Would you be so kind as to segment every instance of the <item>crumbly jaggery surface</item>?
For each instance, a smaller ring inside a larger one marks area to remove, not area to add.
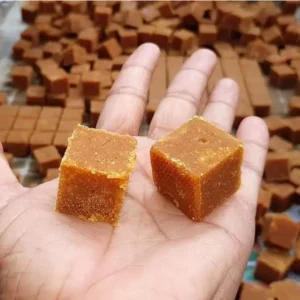
[[[91,129],[81,125],[78,125],[69,139],[68,146],[60,168],[60,182],[56,210],[60,212],[75,215],[83,219],[94,221],[102,221],[116,224],[118,220],[130,174],[134,166],[136,156],[135,151],[136,145],[136,141],[133,137],[117,134],[95,129]]]
[[[194,117],[184,125],[156,143],[151,150],[151,159],[154,181],[161,193],[169,196],[177,207],[193,220],[199,221],[230,196],[240,187],[240,172],[243,155],[243,146],[241,142],[212,124],[200,117]]]

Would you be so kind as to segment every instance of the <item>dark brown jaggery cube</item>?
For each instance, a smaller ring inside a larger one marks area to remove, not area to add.
[[[112,69],[113,71],[117,70],[121,70],[121,69],[127,60],[128,58],[128,56],[122,55],[121,56],[115,57],[112,62]]]
[[[105,70],[107,71],[111,71],[113,63],[113,61],[109,59],[100,59],[98,60],[94,63],[93,70],[101,70],[101,71]]]
[[[299,40],[300,36],[300,29],[299,24],[291,24],[287,26],[283,34],[284,42],[288,44],[297,44]]]
[[[112,38],[104,42],[100,45],[98,50],[98,54],[100,58],[108,58],[112,59],[117,56],[121,55],[122,51],[122,49],[120,45],[116,39],[114,38]]]
[[[31,119],[21,118],[19,116],[15,121],[12,130],[18,130],[33,131],[35,127],[36,123],[36,119]]]
[[[55,132],[53,131],[45,131],[47,132],[41,131],[34,131],[32,135],[29,142],[31,150],[32,152],[35,148],[36,149],[47,146],[52,145],[54,137]]]
[[[25,89],[31,84],[33,77],[33,69],[31,66],[23,65],[21,66],[17,65],[13,67],[11,72],[12,82],[13,86],[18,89]]]
[[[113,8],[109,7],[96,6],[95,9],[94,14],[94,18],[95,24],[96,24],[102,28],[107,26],[109,23],[111,19],[112,15],[112,9]]]
[[[275,65],[271,67],[270,74],[270,82],[273,86],[284,89],[294,88],[297,83],[298,78],[296,73],[291,67],[286,64],[283,64],[279,65]]]
[[[104,29],[106,39],[115,38],[117,39],[118,38],[118,34],[119,30],[122,30],[123,28],[120,24],[114,23],[110,23],[105,29],[105,31]]]
[[[286,63],[287,61],[286,57],[282,55],[275,53],[277,54],[272,54],[266,57],[265,59],[261,64],[262,69],[265,74],[269,74],[270,70],[273,65],[278,65]]]
[[[270,139],[269,144],[269,150],[276,152],[285,152],[290,150],[293,148],[293,144],[277,135],[273,135]]]
[[[39,106],[21,106],[19,110],[18,117],[18,118],[27,119],[32,119],[37,120],[39,117],[41,113],[42,108]]]
[[[274,299],[269,297],[270,293],[270,291],[268,287],[261,285],[263,284],[253,283],[243,283],[241,290],[240,297],[237,299],[242,300],[255,300],[253,299],[260,300],[274,300]]]
[[[191,28],[196,28],[204,15],[205,11],[204,7],[202,6],[201,2],[194,2],[187,5],[180,7],[177,11],[177,13],[179,17],[182,21],[185,26]]]
[[[260,37],[261,35],[261,28],[260,28],[256,26],[252,26],[250,29],[243,31],[242,30],[241,43],[243,44],[247,44],[247,43],[256,39]]]
[[[120,43],[121,47],[124,49],[136,48],[138,45],[137,31],[132,29],[123,29],[119,31]]]
[[[295,260],[293,264],[293,271],[298,274],[300,274],[300,238],[298,238],[295,249]]]
[[[61,117],[63,110],[61,107],[43,107],[42,111],[40,115],[40,119],[54,119],[58,121]]]
[[[3,92],[0,92],[0,106],[6,104],[7,102],[7,94]]]
[[[39,10],[40,12],[49,14],[56,13],[56,3],[55,1],[47,0],[41,0],[43,1],[39,1]]]
[[[60,119],[50,118],[40,118],[37,123],[35,129],[35,131],[42,132],[55,132],[57,128],[59,120]]]
[[[68,79],[70,88],[71,87],[78,87],[80,85],[81,79],[81,75],[79,74],[68,74]]]
[[[153,178],[156,185],[160,193],[167,195],[178,208],[191,219],[195,221],[201,220],[229,198],[233,194],[238,190],[240,183],[241,166],[243,154],[243,145],[241,142],[212,124],[200,117],[193,117],[192,119],[179,128],[157,142],[152,147],[150,152]],[[184,151],[181,145],[186,145]]]
[[[265,188],[272,193],[271,208],[273,211],[278,212],[282,212],[289,208],[292,202],[295,195],[295,187],[288,183],[267,183],[266,185],[265,183]]]
[[[258,199],[256,214],[256,220],[257,220],[264,216],[269,209],[271,205],[271,200],[272,196],[271,192],[263,189],[260,189],[260,191]]]
[[[289,129],[289,139],[292,143],[296,144],[300,143],[300,117],[298,116],[294,117],[292,117],[285,119],[285,121]]]
[[[100,94],[101,80],[101,73],[97,70],[93,70],[95,71],[91,71],[83,73],[82,78],[82,92],[84,96],[89,97],[94,97],[99,95]]]
[[[280,116],[275,116],[275,115],[273,116],[265,117],[264,120],[268,128],[270,135],[278,135],[284,138],[287,138],[289,133],[289,129],[286,123]]]
[[[155,27],[150,25],[144,25],[140,27],[139,27],[137,32],[138,36],[138,44],[142,44],[148,42],[152,42],[153,38],[153,35],[155,31]]]
[[[189,31],[184,29],[180,29],[180,30],[175,31],[172,38],[172,48],[176,50],[180,51],[180,53],[184,53],[189,49],[191,48],[194,40],[194,35],[193,33]]]
[[[285,13],[290,14],[294,14],[299,6],[299,1],[292,0],[292,1],[285,0],[280,3],[281,5],[282,12]]]
[[[67,94],[69,90],[68,74],[62,69],[59,68],[57,69],[46,70],[44,74],[43,73],[45,80],[45,86],[48,92],[55,94]]]
[[[53,168],[59,168],[61,160],[61,156],[57,150],[53,145],[43,147],[36,149],[33,151],[33,155],[37,162],[39,171],[41,175],[45,176],[48,169]]]
[[[296,300],[299,298],[300,290],[300,286],[298,282],[296,280],[292,279],[284,279],[286,280],[277,281],[270,284],[270,293],[271,299],[282,300]]]
[[[49,168],[51,169],[47,169],[46,175],[43,180],[43,182],[47,182],[52,180],[58,178],[59,174],[59,168]]]
[[[99,74],[101,75],[100,78],[100,83],[101,89],[111,88],[113,82],[112,79],[111,74]],[[101,95],[101,90],[100,93]]]
[[[39,48],[30,48],[32,49],[27,49],[23,54],[23,58],[24,62],[30,65],[34,65],[35,64],[37,60],[41,59],[43,56],[43,51]]]
[[[171,39],[172,34],[172,30],[168,28],[161,27],[157,27],[154,32],[152,38],[153,43],[157,44],[160,48],[164,49],[168,49]]]
[[[257,260],[257,264],[254,272],[254,276],[258,279],[266,283],[271,283],[271,282],[283,279],[287,274],[291,267],[295,256],[288,254],[290,253],[285,251],[269,248],[264,248],[260,254]]]
[[[166,2],[160,2],[156,3],[155,7],[159,12],[160,16],[164,18],[170,18],[174,17],[174,12],[171,3],[168,1],[164,1]]]
[[[290,158],[290,162],[291,168],[300,167],[300,151],[298,150],[292,150],[294,151],[289,151],[288,154]]]
[[[274,25],[270,27],[263,30],[262,31],[262,37],[265,42],[271,44],[277,44],[279,45],[283,43],[282,33],[281,32],[278,26]]]
[[[77,13],[84,12],[85,7],[86,5],[85,1],[62,1],[62,10],[65,15],[69,14],[70,13]]]
[[[72,132],[76,126],[79,122],[78,120],[70,120],[62,119],[59,123],[57,130],[57,132]]]
[[[300,186],[300,168],[295,168],[293,169],[292,169],[290,173],[290,177],[289,181],[293,184],[297,186]]]
[[[71,66],[75,64],[82,64],[86,62],[86,58],[87,54],[86,49],[76,44],[72,44],[64,50],[63,49],[62,58],[62,62],[63,66]]]
[[[91,68],[93,68],[94,64],[98,59],[98,57],[97,53],[88,53],[86,57],[86,62],[90,64]]]
[[[52,26],[48,26],[45,31],[44,36],[50,41],[58,41],[61,37],[63,34],[62,30],[54,27]]]
[[[264,217],[264,221],[262,235],[262,239],[268,246],[272,246],[280,248],[284,250],[289,250],[295,247],[299,232],[299,228],[298,224],[291,219],[288,214],[281,214],[269,213]]]
[[[45,87],[41,86],[29,86],[26,91],[26,104],[31,105],[44,105],[45,103],[45,97],[46,93],[45,91]]]
[[[158,12],[157,8],[150,4],[144,7],[140,10],[141,14],[141,15],[143,19],[146,23],[149,23],[153,21],[159,17],[160,15],[159,10]]]
[[[265,179],[270,182],[277,181],[285,181],[289,179],[290,166],[289,157],[287,153],[286,152],[280,153],[282,152],[271,152],[273,153],[268,153],[267,156],[265,166]]]
[[[57,55],[62,52],[62,47],[61,43],[57,42],[49,41],[43,47],[43,54],[44,58],[52,58],[56,56],[54,55]]]
[[[91,115],[90,116],[90,127],[95,128],[99,117],[104,107],[105,103],[106,102],[100,101],[91,101],[90,108]]]
[[[38,45],[40,41],[39,31],[33,26],[29,26],[24,30],[22,31],[21,36],[22,39],[29,41],[33,44],[31,45]]]
[[[79,33],[78,38],[78,42],[82,47],[86,49],[87,52],[93,52],[97,50],[98,43],[99,37],[99,33],[97,29],[95,28],[87,28]]]
[[[215,43],[217,39],[217,36],[218,30],[215,24],[200,24],[199,27],[199,39],[200,45],[211,45]]]
[[[36,21],[35,20],[38,13],[38,4],[33,1],[29,1],[31,2],[27,2],[22,6],[21,10],[22,20],[24,23],[32,24]]]
[[[65,108],[63,111],[61,118],[61,120],[78,120],[76,121],[81,122],[83,119],[84,114],[84,110],[81,109],[77,109]]]
[[[43,72],[44,73],[48,71],[46,70],[55,69],[59,68],[58,64],[55,60],[51,58],[46,58],[48,59],[40,59],[36,61],[35,65],[41,75],[43,76]]]
[[[47,93],[46,101],[46,105],[51,106],[59,106],[64,107],[66,102],[66,100],[68,96],[66,93],[52,94],[54,93]]]
[[[63,156],[64,155],[68,145],[68,140],[71,135],[73,130],[69,131],[61,132],[57,132],[54,137],[53,144],[61,155]]]
[[[70,70],[70,73],[73,74],[82,74],[86,72],[90,71],[90,64],[86,63],[78,65],[76,65],[72,66]]]
[[[24,157],[28,155],[29,153],[29,141],[32,133],[31,131],[17,130],[13,130],[11,131],[10,131],[6,139],[6,148],[7,152],[12,153],[14,156],[19,157]]]
[[[25,51],[31,48],[33,44],[32,42],[24,39],[21,39],[14,44],[13,49],[13,58],[17,60],[21,60],[23,59],[23,55]]]
[[[289,62],[294,59],[300,59],[300,56],[299,49],[295,47],[287,47],[287,44],[286,47],[283,49],[279,50],[280,55],[281,55],[286,58],[287,61]]]
[[[143,26],[143,21],[142,16],[140,11],[136,10],[131,10],[126,13],[124,25],[128,27],[138,29],[142,24]]]

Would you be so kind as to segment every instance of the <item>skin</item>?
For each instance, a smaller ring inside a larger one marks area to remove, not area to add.
[[[152,180],[149,152],[151,146],[155,141],[181,125],[197,113],[208,78],[216,62],[216,56],[209,50],[199,50],[188,59],[172,82],[151,123],[148,137],[137,136],[143,116],[149,83],[159,55],[159,50],[154,44],[145,44],[135,51],[124,66],[112,90],[96,127],[138,137],[137,164],[131,177],[118,227],[113,228],[110,224],[85,222],[74,217],[53,212],[59,181],[54,180],[29,189],[20,186],[2,155],[0,161],[0,299],[7,299],[146,299],[214,300],[225,299],[234,299],[249,255],[253,244],[255,212],[268,141],[268,133],[264,122],[256,117],[249,117],[242,122],[236,136],[244,142],[245,150],[242,172],[242,186],[234,196],[200,223],[195,223],[186,217],[158,192]],[[229,79],[222,79],[211,94],[203,116],[228,132],[231,130],[238,99],[238,86]]]

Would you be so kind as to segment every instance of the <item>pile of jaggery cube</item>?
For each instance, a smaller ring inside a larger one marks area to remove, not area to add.
[[[9,162],[13,167],[13,157],[25,157],[33,153],[42,179],[49,180],[57,176],[61,158],[66,150],[68,138],[77,124],[82,122],[94,128],[111,88],[127,58],[141,43],[154,42],[161,48],[161,56],[153,76],[149,91],[145,119],[149,123],[170,82],[186,58],[200,47],[208,47],[217,53],[219,60],[209,80],[201,101],[199,113],[201,114],[217,81],[224,77],[235,79],[240,88],[240,97],[235,120],[235,128],[246,116],[257,115],[265,119],[271,138],[256,216],[257,237],[264,241],[265,249],[260,253],[255,271],[256,278],[269,285],[243,283],[241,287],[240,299],[266,299],[271,288],[277,300],[293,299],[294,292],[300,294],[300,287],[293,281],[283,280],[290,270],[300,274],[300,251],[299,224],[284,213],[290,206],[300,201],[300,151],[296,148],[300,141],[300,95],[300,58],[300,26],[296,20],[295,13],[300,3],[296,1],[268,2],[246,2],[204,1],[200,2],[172,1],[27,1],[21,9],[22,21],[29,24],[11,50],[15,63],[11,71],[11,80],[14,88],[25,91],[24,105],[7,105],[5,92],[0,94],[0,138]],[[287,99],[289,110],[288,115],[283,112],[273,116],[272,99],[268,88],[269,84],[275,88],[293,90],[293,98]],[[281,295],[287,289],[290,293],[290,297]]]

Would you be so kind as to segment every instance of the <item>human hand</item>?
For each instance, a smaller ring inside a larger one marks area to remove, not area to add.
[[[199,223],[195,223],[186,217],[158,192],[152,180],[149,151],[155,140],[180,126],[197,113],[202,93],[206,85],[207,79],[215,64],[216,57],[210,50],[199,50],[188,59],[171,84],[151,123],[148,137],[138,137],[137,164],[131,177],[118,226],[113,228],[110,224],[85,222],[75,217],[53,212],[59,181],[55,180],[30,189],[20,186],[3,157],[0,158],[0,284],[0,299],[98,299],[121,300],[134,299],[227,300],[234,299],[244,269],[253,244],[255,210],[268,141],[268,133],[263,121],[255,117],[249,117],[241,123],[236,136],[245,143],[244,163],[242,169],[242,186],[232,198]],[[137,136],[143,117],[147,92],[151,76],[159,55],[159,49],[151,44],[144,44],[128,60],[113,87],[96,128]],[[228,132],[231,130],[238,98],[238,86],[230,79],[223,79],[215,87],[203,116]]]

